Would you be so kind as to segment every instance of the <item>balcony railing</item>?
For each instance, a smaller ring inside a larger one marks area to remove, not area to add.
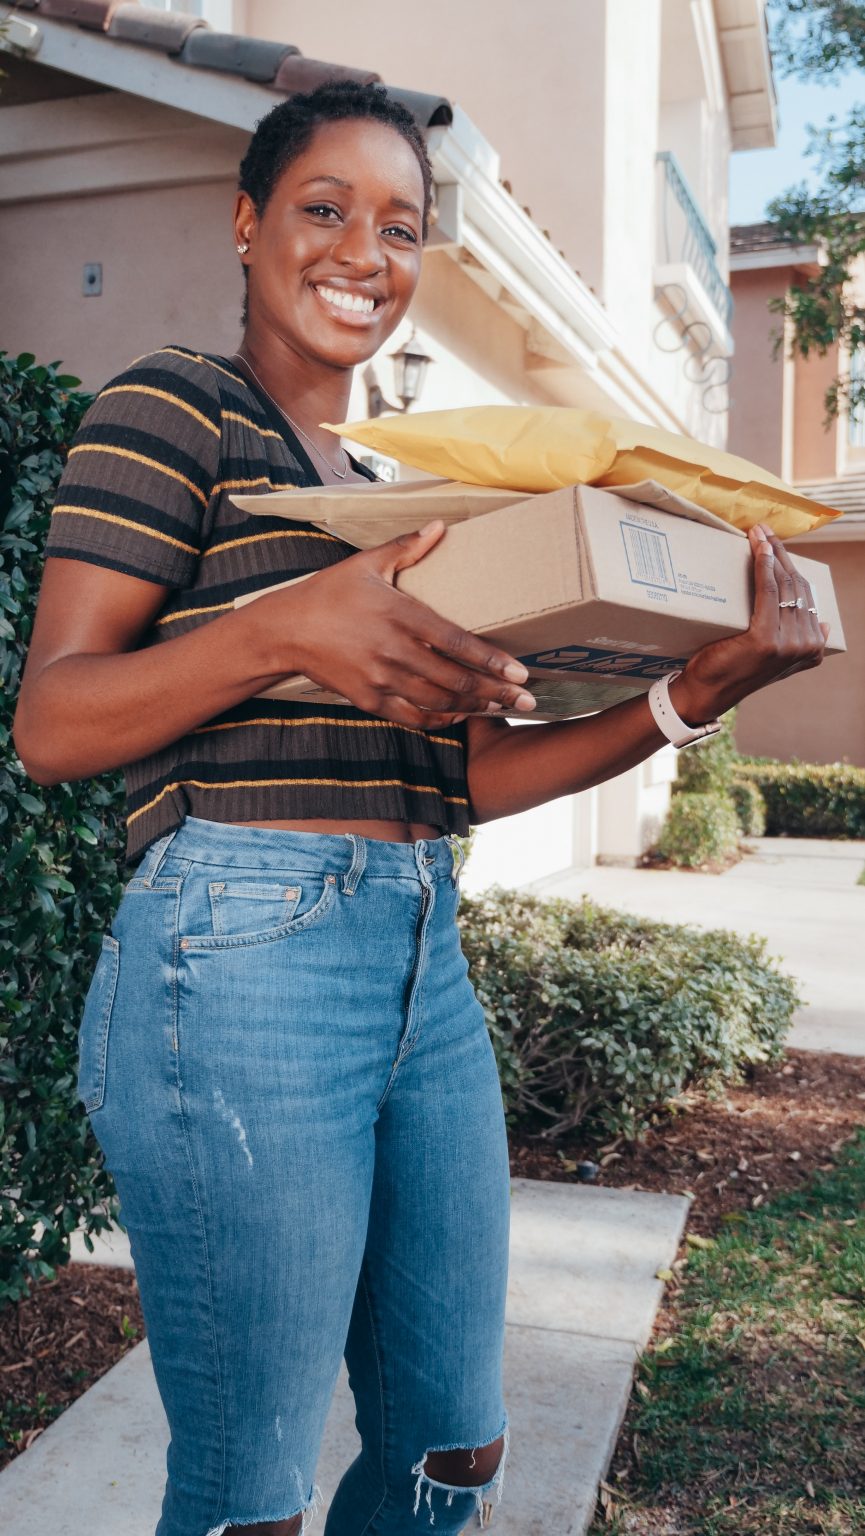
[[[684,263],[690,266],[725,326],[729,327],[732,310],[732,295],[716,264],[717,246],[690,191],[674,154],[666,150],[656,154],[659,170],[659,261],[664,265]]]

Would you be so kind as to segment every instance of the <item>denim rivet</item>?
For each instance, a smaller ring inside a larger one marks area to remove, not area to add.
[[[185,938],[180,941],[180,947],[183,949],[189,949],[189,940]]]
[[[329,874],[325,876],[326,883],[335,883],[336,878],[334,874]]]

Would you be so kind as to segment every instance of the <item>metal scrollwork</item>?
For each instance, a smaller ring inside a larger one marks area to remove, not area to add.
[[[670,355],[684,351],[683,371],[689,382],[701,388],[701,404],[708,413],[725,414],[729,407],[729,384],[732,370],[730,357],[716,348],[711,329],[706,322],[699,320],[687,321],[688,297],[683,285],[674,283],[665,285],[656,291],[663,297],[671,312],[656,323],[653,332],[653,341],[660,350]],[[678,293],[680,302],[673,296]]]

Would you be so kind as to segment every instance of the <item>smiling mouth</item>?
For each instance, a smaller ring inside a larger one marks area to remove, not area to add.
[[[325,284],[312,284],[313,290],[326,305],[334,311],[346,316],[350,316],[355,319],[363,319],[371,317],[383,301],[362,293],[333,288]]]

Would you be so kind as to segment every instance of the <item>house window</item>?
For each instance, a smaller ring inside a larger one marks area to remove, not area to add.
[[[865,448],[865,400],[850,409],[848,416],[848,441],[851,447]],[[865,385],[865,348],[857,346],[851,354],[850,363],[850,385],[859,386]]]

